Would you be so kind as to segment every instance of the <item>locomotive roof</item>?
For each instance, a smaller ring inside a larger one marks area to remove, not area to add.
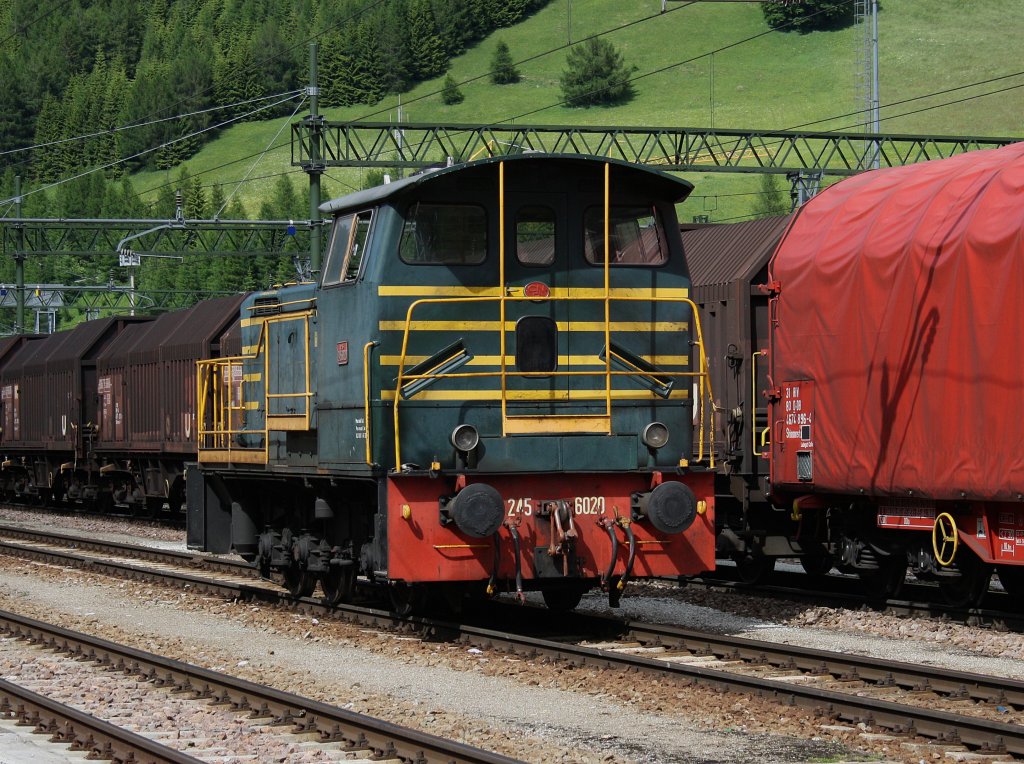
[[[370,206],[441,177],[448,176],[454,173],[471,173],[483,171],[490,166],[503,162],[550,162],[562,165],[565,171],[578,171],[590,165],[609,163],[629,177],[647,184],[652,191],[673,201],[682,201],[694,188],[690,182],[655,169],[615,159],[588,155],[552,154],[537,152],[521,154],[500,156],[438,168],[430,168],[411,176],[369,189],[358,191],[325,203],[320,207],[321,213],[330,214],[343,210]]]

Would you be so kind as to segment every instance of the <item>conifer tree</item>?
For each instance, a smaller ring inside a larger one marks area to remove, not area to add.
[[[502,27],[509,26],[515,23],[523,16],[530,4],[528,0],[489,0],[491,22],[496,27]]]
[[[507,43],[503,40],[499,40],[492,58],[490,79],[495,84],[510,84],[518,82],[522,76],[515,66]]]
[[[448,64],[445,46],[439,34],[430,0],[411,0],[409,7],[409,50],[413,75],[421,79],[430,79],[444,72]]]
[[[450,73],[445,78],[442,90],[442,101],[447,105],[454,105],[460,103],[464,100],[464,95],[458,87],[457,83]]]
[[[351,74],[351,82],[353,89],[353,103],[363,103],[371,105],[378,103],[385,94],[383,86],[384,74],[384,65],[380,42],[380,29],[376,18],[366,19],[356,27],[353,39],[353,62]]]
[[[626,66],[621,55],[611,42],[599,37],[593,37],[570,49],[567,55],[567,69],[563,71],[561,78],[562,96],[569,107],[588,107],[594,105],[614,105],[623,103],[633,98],[634,90],[629,80],[636,67]]]
[[[835,29],[852,23],[854,19],[854,2],[837,2],[837,0],[800,0],[800,2],[762,2],[761,6],[764,17],[770,27],[783,31],[795,31],[803,33],[824,29]]]
[[[789,214],[791,205],[788,196],[782,188],[777,175],[765,173],[760,176],[759,184],[760,192],[753,205],[753,212],[756,217],[767,217]]]
[[[63,153],[58,145],[50,145],[64,137],[63,115],[64,111],[56,98],[47,94],[43,99],[36,125],[33,145],[40,147],[33,151],[33,170],[37,179],[44,182],[52,182],[63,175],[65,169]]]
[[[385,7],[381,27],[381,50],[384,69],[384,79],[382,84],[385,91],[392,93],[400,93],[407,90],[413,77],[410,31],[408,20],[408,5],[406,0],[391,0]]]

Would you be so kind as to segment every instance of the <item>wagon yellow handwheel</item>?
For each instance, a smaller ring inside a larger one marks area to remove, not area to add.
[[[955,557],[959,544],[958,532],[955,519],[948,513],[942,513],[936,517],[933,527],[932,539],[935,558],[939,565],[945,567],[951,565]]]

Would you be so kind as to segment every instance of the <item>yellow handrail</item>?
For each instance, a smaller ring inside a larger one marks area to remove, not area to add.
[[[756,403],[757,367],[757,357],[766,355],[766,351],[757,351],[752,354],[752,377],[750,405],[751,411],[751,431],[753,455],[757,457],[764,456],[766,452],[760,451],[758,445],[758,435],[756,427],[756,415],[757,407]],[[771,428],[768,426],[760,433],[761,441],[761,446],[765,445],[765,439]]]
[[[366,443],[366,465],[373,466],[372,458],[370,413],[370,376],[369,372],[370,354],[371,349],[379,345],[378,341],[370,341],[365,344],[363,350],[363,376],[364,398],[364,423]]]
[[[710,369],[706,354],[699,312],[695,303],[687,297],[648,297],[616,296],[608,293],[601,297],[553,296],[544,299],[555,301],[572,301],[579,302],[600,299],[610,302],[676,302],[690,307],[700,358],[697,371],[669,372],[659,370],[655,372],[631,371],[612,371],[609,367],[611,361],[606,359],[606,368],[602,371],[551,371],[546,376],[570,377],[602,374],[606,377],[605,396],[607,410],[611,411],[611,378],[616,376],[673,377],[696,377],[699,381],[699,433],[697,462],[703,461],[705,454],[705,438],[707,434],[709,466],[714,467],[713,433],[708,433],[705,408],[713,399],[710,377]],[[393,419],[394,428],[395,470],[401,468],[401,435],[399,421],[399,408],[402,387],[409,381],[427,378],[464,379],[468,378],[499,377],[501,384],[500,391],[502,410],[504,421],[508,396],[507,377],[530,378],[530,372],[510,372],[507,367],[505,352],[501,353],[500,370],[492,372],[458,372],[438,374],[405,374],[410,336],[414,322],[413,317],[415,311],[423,305],[440,304],[498,302],[501,307],[508,302],[532,302],[537,298],[503,295],[498,296],[426,298],[415,300],[408,307],[405,322],[394,392]],[[502,352],[504,350],[505,334],[508,330],[503,319],[499,325]],[[610,321],[605,320],[605,342],[610,342]],[[637,391],[639,398],[647,391]],[[611,348],[605,355],[610,358]]]

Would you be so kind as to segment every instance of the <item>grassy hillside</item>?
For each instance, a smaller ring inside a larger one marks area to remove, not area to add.
[[[497,38],[507,41],[514,59],[538,58],[518,66],[524,76],[519,84],[495,87],[485,78],[461,86],[466,101],[450,107],[440,102],[440,80],[425,83],[402,97],[404,120],[424,123],[514,121],[525,123],[787,129],[813,122],[813,129],[854,129],[858,118],[845,116],[859,109],[857,57],[862,31],[854,28],[803,35],[767,31],[759,6],[747,3],[669,1],[669,12],[639,22],[660,8],[660,0],[624,3],[619,0],[558,0],[518,26],[501,31],[454,61],[450,72],[459,83],[487,72]],[[947,0],[886,0],[879,17],[882,130],[886,132],[995,135],[1024,135],[1024,88],[940,108],[927,107],[1024,82],[1024,76],[888,109],[886,104],[1022,70],[1014,41],[1024,38],[1024,20],[1019,0]],[[627,105],[611,108],[570,109],[558,105],[565,49],[544,53],[586,36],[638,21],[607,36],[636,69],[636,98]],[[253,215],[274,181],[250,179],[290,170],[287,127],[254,169],[252,155],[269,147],[283,120],[233,127],[186,164],[191,174],[203,173],[204,182],[231,184],[249,173],[250,180],[236,192]],[[704,214],[719,221],[748,214],[758,186],[757,176],[713,173],[687,175],[698,186],[693,200],[684,205],[683,216]],[[396,120],[397,97],[380,104],[325,111],[334,120]],[[328,195],[340,195],[360,185],[364,171],[331,169],[324,181]],[[137,189],[146,192],[174,179],[176,171],[142,173],[134,179]],[[293,176],[298,189],[305,189],[305,175]]]

